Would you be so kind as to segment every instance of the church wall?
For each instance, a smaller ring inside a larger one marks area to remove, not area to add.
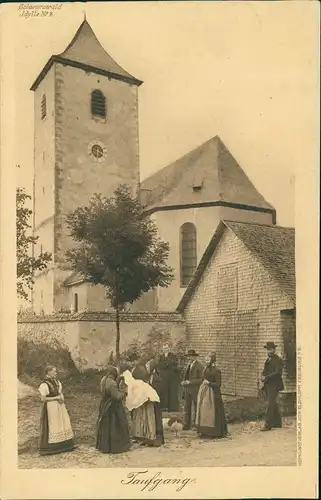
[[[34,163],[35,185],[35,195],[34,199],[35,207],[35,227],[38,228],[41,223],[46,227],[50,226],[53,231],[54,201],[54,176],[55,154],[55,73],[54,68],[51,68],[34,93]],[[41,101],[44,94],[46,97],[46,116],[42,120],[41,113]],[[53,239],[43,238],[43,246],[50,246]]]
[[[133,312],[150,311],[156,311],[158,310],[157,299],[157,289],[154,289],[142,295],[142,297],[134,302],[133,304],[128,304],[128,310]]]
[[[55,223],[54,250],[56,266],[54,284],[54,310],[58,311],[70,307],[68,294],[63,288],[63,281],[71,274],[65,254],[66,250],[73,246],[65,220],[65,216],[80,206],[84,206],[95,193],[100,193],[107,197],[111,196],[120,184],[127,184],[135,194],[139,183],[138,133],[138,110],[137,87],[118,80],[110,79],[104,76],[86,72],[77,68],[56,64],[55,94],[55,144],[56,152],[55,175]],[[99,118],[91,118],[91,92],[96,89],[100,89],[106,97],[107,115],[106,120]],[[91,144],[96,141],[105,146],[106,156],[103,161],[98,162],[89,154]]]
[[[197,229],[197,262],[198,264],[210,240],[220,221],[220,216],[219,207],[202,207],[198,208],[183,209],[166,211],[161,211],[154,213],[152,217],[156,224],[160,237],[170,243],[170,249],[168,261],[168,265],[174,269],[175,279],[168,288],[159,288],[157,300],[158,302],[158,310],[163,311],[168,311],[175,310],[186,288],[180,286],[180,228],[184,223],[189,222],[193,223]]]
[[[90,311],[103,312],[114,311],[109,300],[106,296],[105,288],[100,285],[91,285],[87,283],[81,283],[67,288],[66,307],[63,308],[67,311],[70,311],[75,299],[74,297],[77,292],[78,296],[78,308],[79,312],[84,311]],[[156,296],[156,291],[152,290],[144,295],[141,299],[139,299],[132,304],[126,304],[126,310],[132,312],[157,311]]]
[[[52,267],[49,268],[41,272],[37,277],[35,281],[35,285],[33,291],[33,309],[36,314],[51,314],[53,311],[53,298],[54,276],[54,272]]]
[[[281,323],[281,310],[286,309],[294,310],[294,304],[283,292],[265,269],[253,255],[231,231],[225,230],[219,244],[183,314],[186,322],[188,345],[199,352],[201,360],[211,351],[217,351],[217,363],[222,372],[222,392],[228,394],[242,396],[257,396],[260,376],[267,353],[263,347],[266,341],[273,341],[279,345],[278,353],[283,357],[284,351]],[[286,391],[296,391],[295,380],[288,377],[285,370],[284,382]]]
[[[100,285],[87,285],[88,289],[88,301],[87,306],[89,310],[99,311],[103,311],[110,310],[111,308],[110,300],[106,296],[106,292],[104,287]]]
[[[34,94],[34,174],[35,178],[34,203],[33,213],[34,211],[35,235],[39,237],[35,247],[35,255],[39,255],[43,251],[51,252],[53,261],[54,261],[54,202],[55,195],[54,184],[54,176],[55,154],[54,146],[55,124],[54,94],[55,80],[55,73],[53,67],[47,74],[40,84]],[[46,314],[52,313],[53,308],[53,270],[47,270],[36,275],[35,283],[32,295],[32,302],[35,313],[40,314],[42,310]],[[41,103],[44,93],[46,97],[46,114],[45,118],[41,119]]]
[[[260,224],[273,225],[273,219],[272,214],[268,213],[247,210],[231,208],[229,207],[220,207],[220,218],[223,220],[228,220],[242,222],[247,222],[256,223]]]
[[[77,368],[82,371],[88,369],[100,369],[106,366],[111,352],[115,352],[115,340],[116,334],[115,315],[106,313],[86,313],[82,314],[57,314],[45,317],[18,317],[18,337],[32,340],[37,343],[46,343],[54,346],[58,344],[68,348]],[[150,331],[157,326],[158,330],[163,330],[170,333],[172,341],[175,343],[185,337],[185,325],[181,316],[176,313],[168,314],[146,313],[123,313],[121,317],[121,352],[127,349],[133,340],[145,341]]]
[[[74,244],[68,235],[68,229],[64,222],[65,215],[79,207],[87,204],[90,198],[96,193],[100,193],[107,197],[111,196],[120,184],[126,184],[130,186],[135,194],[139,181],[137,87],[118,80],[109,79],[104,76],[86,72],[80,69],[57,64],[56,71],[56,149],[57,153],[56,170],[56,212],[57,216],[56,237],[56,256],[57,262],[65,262],[64,251]],[[91,117],[91,92],[96,89],[102,90],[106,98],[107,112],[106,120]],[[106,148],[106,157],[102,162],[98,162],[93,158],[89,156],[90,143],[96,140],[100,141]]]
[[[163,311],[175,310],[186,288],[181,286],[180,281],[180,227],[186,222],[192,222],[197,227],[197,262],[198,264],[221,219],[222,219],[273,225],[272,214],[238,209],[226,207],[201,207],[195,208],[161,211],[155,212],[152,217],[157,226],[160,237],[170,243],[170,251],[168,261],[168,265],[172,267],[175,271],[175,278],[171,285],[167,288],[157,290],[157,302],[156,306],[158,310]],[[141,300],[145,308],[151,307],[144,296]]]

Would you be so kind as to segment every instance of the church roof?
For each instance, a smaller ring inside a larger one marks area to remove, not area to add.
[[[85,278],[79,273],[75,271],[64,281],[64,286],[69,287],[80,284],[84,282],[85,282]]]
[[[267,271],[280,288],[292,301],[295,305],[296,295],[295,262],[295,229],[286,227],[249,223],[230,221],[221,221],[210,242],[177,308],[178,311],[182,311],[192,297],[202,276],[212,257],[224,231],[228,230],[232,231],[235,235],[262,265]]]
[[[88,22],[85,19],[78,29],[75,35],[65,51],[58,55],[53,55],[49,60],[33,84],[30,90],[35,90],[51,67],[54,62],[59,62],[63,64],[81,68],[87,71],[105,75],[113,78],[122,80],[139,86],[142,82],[131,75],[115,62],[113,58],[104,50]]]
[[[141,184],[142,202],[148,211],[155,211],[177,206],[186,206],[203,205],[216,203],[220,205],[237,205],[252,206],[266,212],[275,212],[273,206],[269,204],[257,190],[219,137],[215,136],[179,159],[144,180]]]

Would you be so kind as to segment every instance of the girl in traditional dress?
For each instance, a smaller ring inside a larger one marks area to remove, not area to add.
[[[205,437],[219,438],[227,436],[227,423],[221,393],[221,372],[216,366],[216,354],[214,353],[206,357],[206,366],[203,373],[203,381],[198,392],[196,416],[196,425],[198,434]]]
[[[133,376],[128,369],[122,374],[128,389],[128,394],[126,400],[126,405],[132,416],[132,436],[134,440],[138,441],[141,445],[158,447],[164,445],[164,439],[162,417],[159,397],[155,390],[147,383]],[[137,377],[137,369],[136,374]]]
[[[45,370],[45,381],[39,386],[39,390],[43,404],[41,415],[40,450],[40,455],[50,455],[73,450],[75,447],[73,439],[73,433],[68,412],[64,403],[64,397],[62,391],[62,384],[57,378],[57,369],[53,366],[48,366]]]
[[[102,396],[99,411],[96,445],[97,449],[102,452],[115,454],[129,451],[131,445],[129,431],[128,423],[123,401],[126,396],[126,392],[121,390],[116,381],[118,377],[118,370],[113,366],[107,366],[106,371],[106,375],[102,378],[100,386]]]

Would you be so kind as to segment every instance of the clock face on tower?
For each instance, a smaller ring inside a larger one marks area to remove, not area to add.
[[[97,162],[101,162],[105,160],[106,158],[107,151],[105,146],[101,141],[97,140],[94,140],[89,143],[88,148],[88,153],[92,160],[96,161]]]

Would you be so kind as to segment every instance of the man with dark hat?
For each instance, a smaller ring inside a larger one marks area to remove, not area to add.
[[[192,411],[194,406],[194,414],[196,413],[197,397],[200,386],[202,381],[202,377],[204,368],[202,364],[197,360],[198,354],[194,349],[190,349],[187,353],[186,356],[189,362],[185,371],[182,383],[181,384],[184,390],[184,430],[188,430],[191,428],[192,420]]]
[[[283,390],[284,386],[282,378],[283,366],[283,361],[276,353],[276,348],[277,346],[274,342],[268,341],[264,347],[267,351],[268,357],[265,362],[262,374],[263,391],[267,395],[268,401],[265,424],[262,431],[267,431],[276,428],[282,427],[282,421],[278,405],[277,398],[279,392]]]

